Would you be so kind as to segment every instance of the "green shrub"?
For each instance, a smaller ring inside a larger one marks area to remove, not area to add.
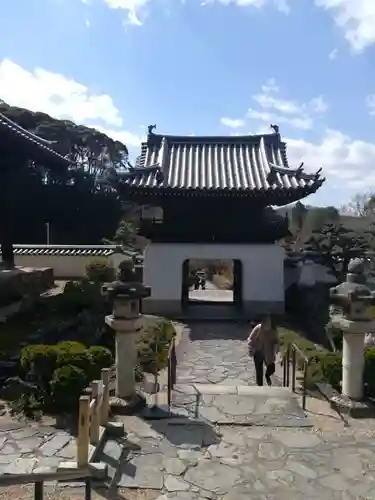
[[[66,365],[58,368],[54,371],[52,379],[50,383],[53,409],[56,413],[66,413],[77,410],[79,399],[87,385],[88,381],[86,374],[82,369],[71,365]]]
[[[294,343],[308,360],[307,381],[308,385],[323,381],[323,376],[322,374],[320,360],[328,351],[319,348],[312,342],[298,334],[296,331],[284,328],[279,328],[280,350],[283,356],[289,344]],[[304,358],[297,353],[296,355],[297,367],[298,370],[302,370],[305,362]]]
[[[142,333],[137,343],[138,357],[140,365],[147,371],[155,372],[155,368],[159,370],[165,367],[168,361],[168,351],[170,343],[176,334],[175,328],[171,322],[166,320],[162,320],[152,327]]]
[[[343,338],[343,334],[340,329],[336,327],[330,322],[326,325],[326,329],[327,335],[332,341],[336,350],[340,351],[342,350]]]
[[[60,314],[69,316],[76,315],[84,309],[90,309],[96,311],[101,311],[104,306],[104,299],[101,293],[101,284],[98,282],[92,282],[84,279],[77,281],[70,281],[65,284],[63,293],[50,297],[49,302],[49,308]]]
[[[81,369],[87,374],[91,373],[93,365],[93,361],[90,354],[83,344],[77,342],[71,341],[65,341],[58,343],[55,347],[57,354],[57,366],[60,367],[67,365],[71,365]]]
[[[50,381],[57,364],[57,358],[58,358],[56,346],[51,345],[37,344],[35,345],[30,345],[23,348],[21,352],[20,363],[22,368],[26,374],[32,373],[41,384],[44,385],[44,381]]]
[[[113,357],[111,351],[105,347],[99,346],[91,346],[88,350],[89,355],[91,356],[92,362],[92,380],[100,379],[101,375],[101,370],[104,368],[108,368],[112,366],[113,362]]]
[[[108,258],[93,258],[86,266],[86,275],[88,280],[100,283],[108,282],[113,280],[114,276],[113,270],[109,263]]]
[[[315,344],[309,340],[303,337],[295,331],[284,328],[279,328],[279,333],[280,349],[282,354],[286,351],[288,344],[294,343],[302,352],[308,359],[317,357],[321,351],[317,349]]]
[[[323,380],[328,383],[337,390],[340,390],[340,385],[342,378],[342,352],[330,352],[326,353],[320,357],[320,363]]]

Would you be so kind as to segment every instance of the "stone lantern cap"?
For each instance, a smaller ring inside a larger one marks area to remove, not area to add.
[[[330,289],[330,295],[331,303],[342,307],[345,314],[350,316],[353,312],[353,306],[356,305],[356,316],[367,316],[366,312],[366,308],[375,304],[375,293],[370,291],[370,289],[366,286],[365,265],[361,259],[353,259],[348,266],[348,273],[344,282]]]
[[[129,300],[134,300],[146,298],[151,295],[151,288],[145,286],[137,280],[136,274],[135,274],[132,262],[128,261],[122,261],[119,266],[119,270],[117,276],[117,280],[109,284],[103,285],[101,293],[111,300],[119,296]]]
[[[136,300],[146,298],[151,295],[151,288],[145,286],[141,283],[137,282],[129,283],[119,281],[115,281],[111,283],[102,287],[102,292],[108,299],[112,300],[120,296],[123,298],[130,300]]]

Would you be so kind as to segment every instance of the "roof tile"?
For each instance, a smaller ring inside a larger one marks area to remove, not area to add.
[[[120,176],[122,183],[137,188],[163,188],[191,190],[224,190],[247,191],[282,189],[287,191],[301,188],[313,193],[325,180],[318,174],[308,174],[303,171],[303,163],[299,168],[291,169],[288,163],[286,145],[281,139],[278,133],[261,135],[225,137],[197,137],[193,136],[183,137],[177,136],[149,134],[147,142],[142,144],[141,154],[134,169]]]
[[[0,113],[0,132],[6,133],[30,143],[35,149],[38,154],[38,156],[42,155],[46,158],[52,158],[63,164],[69,164],[70,160],[63,156],[52,148],[52,144],[51,142],[41,138],[23,128],[5,116],[4,114]]]

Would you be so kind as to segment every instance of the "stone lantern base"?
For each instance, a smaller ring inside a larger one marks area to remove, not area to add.
[[[127,398],[120,398],[115,396],[110,398],[110,409],[113,414],[124,415],[132,415],[141,411],[146,405],[146,401],[143,395],[137,392],[135,392],[131,397]]]
[[[375,405],[370,401],[365,400],[359,401],[355,401],[342,394],[336,394],[330,398],[330,405],[332,409],[339,413],[343,414],[348,415],[353,418],[371,418],[375,417]]]

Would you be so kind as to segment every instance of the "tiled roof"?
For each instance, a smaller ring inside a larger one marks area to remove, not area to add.
[[[142,145],[141,154],[134,169],[120,176],[121,184],[136,188],[160,188],[178,190],[202,190],[215,191],[219,190],[247,192],[251,191],[300,190],[306,195],[316,191],[324,181],[320,176],[320,170],[314,174],[305,174],[302,163],[298,168],[291,168],[288,163],[286,143],[281,140],[279,133],[249,136],[217,137],[209,137],[158,135],[151,133]]]
[[[39,161],[44,160],[44,161],[53,160],[61,164],[68,164],[70,161],[52,148],[52,142],[45,140],[30,132],[20,126],[5,116],[4,114],[0,113],[0,132],[7,136],[18,138],[27,142],[32,148],[32,159]]]
[[[96,257],[108,257],[115,253],[124,253],[124,257],[131,256],[131,252],[121,252],[116,245],[35,245],[19,244],[14,246],[14,254],[17,256],[41,256],[39,255],[48,256],[73,256]]]

